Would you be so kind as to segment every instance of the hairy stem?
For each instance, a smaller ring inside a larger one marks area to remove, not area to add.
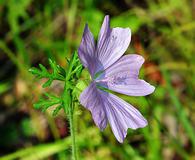
[[[64,105],[64,112],[67,113],[65,108],[68,107],[68,116],[70,127],[71,140],[72,146],[72,160],[76,160],[78,159],[77,156],[76,142],[75,138],[76,140],[75,136],[74,115],[74,108],[73,101],[70,89],[68,89],[69,87],[68,88],[68,83],[66,83],[64,89],[63,97]]]
[[[71,104],[69,112],[69,116],[70,130],[71,135],[72,147],[72,158],[73,160],[77,160],[77,150],[75,136],[74,120],[74,110],[73,106],[74,108],[73,103],[72,101]]]
[[[74,117],[74,105],[72,92],[70,83],[69,82],[71,75],[71,74],[73,67],[73,62],[75,59],[75,55],[73,55],[72,60],[69,65],[67,72],[67,74],[65,82],[63,97],[64,105],[67,106],[68,110],[68,114],[70,126],[70,130],[72,146],[72,160],[76,160],[78,159],[77,156],[77,152],[76,141],[75,134]],[[64,110],[66,108],[65,106]]]

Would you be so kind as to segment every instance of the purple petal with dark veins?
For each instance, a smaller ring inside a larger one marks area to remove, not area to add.
[[[94,56],[95,52],[95,45],[94,38],[88,27],[88,25],[86,24],[83,35],[80,46],[79,45],[78,54],[79,58],[81,61],[81,62],[84,66],[84,67],[88,68],[89,71],[91,75],[93,75],[96,69],[97,63],[95,60]]]
[[[94,121],[97,126],[103,131],[109,122],[112,130],[114,134],[118,141],[122,143],[127,133],[127,129],[130,128],[135,129],[145,127],[147,124],[147,122],[140,112],[132,106],[123,100],[116,96],[110,93],[100,90],[100,88],[96,86],[104,87],[117,92],[132,96],[142,96],[147,95],[153,92],[155,88],[145,81],[138,78],[140,68],[144,61],[143,57],[139,55],[128,55],[121,57],[127,49],[131,39],[131,32],[129,28],[110,28],[109,20],[109,16],[105,16],[99,35],[98,40],[97,47],[95,44],[93,36],[86,24],[81,43],[78,52],[79,57],[82,63],[89,71],[94,81],[82,92],[80,96],[80,100],[81,104],[91,112]]]
[[[132,96],[144,96],[152,93],[155,89],[156,88],[143,80],[138,79],[139,71],[139,70],[144,61],[144,59],[142,56],[134,54],[130,54],[132,55],[126,55],[121,58],[115,63],[104,71],[104,72],[97,80],[99,85],[100,85],[113,91]]]
[[[104,99],[107,97],[102,97],[100,93],[101,91],[96,88],[96,84],[93,82],[81,93],[80,98],[80,103],[91,112],[93,119],[96,125],[102,130],[104,130],[107,124],[107,119],[104,106]]]
[[[105,110],[106,110],[106,114],[112,130],[117,140],[121,143],[123,142],[127,134],[127,129],[129,128],[133,129],[142,128],[146,126],[148,124],[147,121],[141,114],[138,110],[131,105],[126,102],[118,97],[114,95],[109,93],[109,96],[107,97],[107,101],[104,102]]]
[[[105,129],[108,120],[110,124],[113,132],[115,136],[120,143],[122,143],[127,133],[127,129],[130,128],[135,129],[145,127],[147,124],[147,122],[140,112],[132,106],[123,100],[114,95],[110,93],[105,92],[96,88],[96,85],[93,81],[88,88],[83,91],[80,97],[80,101],[83,106],[91,111],[93,119],[95,123],[101,130]]]
[[[101,70],[104,70],[110,66],[120,58],[124,53],[127,49],[129,45],[131,38],[131,32],[129,28],[121,28],[117,27],[112,29],[109,25],[109,16],[105,16],[101,29],[99,34],[97,46],[95,55],[96,55],[97,58],[101,65],[101,67],[98,67],[96,71],[97,72]]]

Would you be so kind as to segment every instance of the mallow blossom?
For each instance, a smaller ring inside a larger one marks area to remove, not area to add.
[[[97,44],[95,44],[94,38],[88,27],[88,25],[86,24],[80,46],[78,50],[78,54],[81,62],[89,71],[92,80],[89,86],[81,93],[80,98],[80,103],[91,112],[94,121],[97,126],[102,130],[106,128],[108,121],[117,140],[122,143],[127,134],[127,129],[129,128],[133,129],[142,128],[147,125],[147,121],[137,109],[120,98],[109,92],[109,90],[131,96],[144,96],[150,94],[154,91],[155,87],[144,81],[139,79],[139,71],[141,67],[144,62],[144,58],[142,56],[135,54],[126,55],[122,56],[127,49],[129,45],[131,38],[131,30],[128,28],[122,28],[118,27],[114,28],[110,28],[109,19],[108,14],[104,19],[98,38]]]

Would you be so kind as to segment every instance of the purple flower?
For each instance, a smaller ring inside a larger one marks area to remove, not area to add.
[[[144,61],[144,59],[142,56],[134,54],[122,56],[127,49],[129,45],[131,38],[131,32],[129,28],[110,28],[109,21],[109,16],[105,16],[99,35],[97,45],[96,45],[92,34],[86,24],[81,43],[78,52],[79,57],[82,63],[89,71],[92,78],[91,84],[82,92],[80,96],[80,100],[81,104],[91,112],[94,121],[97,126],[103,131],[106,127],[109,121],[112,130],[117,140],[121,143],[123,142],[126,136],[128,127],[134,129],[145,127],[147,124],[147,120],[143,117],[139,111],[125,101],[109,92],[105,91],[106,89],[131,96],[144,96],[152,93],[155,88],[145,81],[138,78],[140,68]]]

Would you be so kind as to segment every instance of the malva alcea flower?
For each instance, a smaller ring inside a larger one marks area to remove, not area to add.
[[[102,130],[106,128],[108,121],[117,140],[122,143],[127,134],[127,129],[129,128],[133,129],[142,128],[147,125],[147,120],[143,117],[139,111],[125,101],[109,92],[105,91],[105,89],[124,94],[131,96],[144,96],[152,93],[155,88],[151,85],[143,80],[139,80],[139,72],[140,68],[144,61],[144,59],[142,56],[134,54],[122,56],[127,49],[129,45],[131,38],[131,32],[129,28],[110,28],[109,20],[109,16],[105,16],[98,38],[97,44],[95,44],[94,38],[86,23],[80,46],[78,50],[78,54],[82,64],[88,69],[91,76],[92,80],[91,84],[81,93],[80,98],[80,103],[91,112],[94,121],[97,126]]]

